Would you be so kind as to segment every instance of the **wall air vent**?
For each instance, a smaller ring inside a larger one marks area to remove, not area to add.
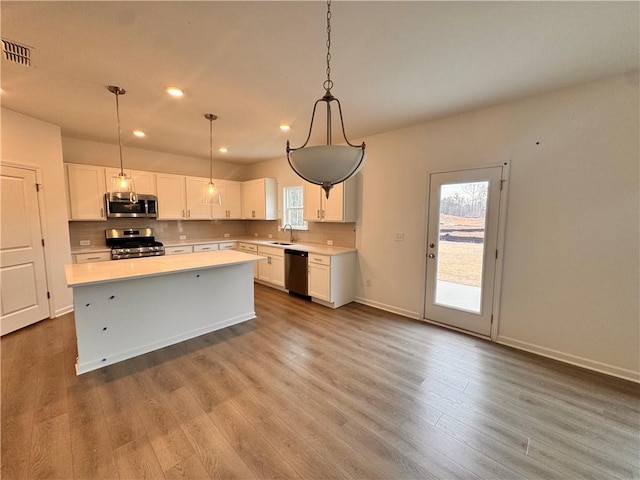
[[[3,58],[13,63],[25,66],[32,66],[31,55],[32,48],[6,39],[2,39],[2,46]]]

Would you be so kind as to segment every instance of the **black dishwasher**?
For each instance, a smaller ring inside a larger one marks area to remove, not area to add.
[[[307,271],[308,259],[308,252],[289,249],[285,249],[285,288],[291,293],[308,297],[308,275]]]

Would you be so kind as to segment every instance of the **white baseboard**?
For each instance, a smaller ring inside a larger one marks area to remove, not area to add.
[[[640,372],[618,367],[578,356],[551,349],[534,344],[499,335],[495,342],[501,344],[553,359],[601,373],[631,381],[636,383],[640,383]]]
[[[385,304],[378,302],[372,301],[362,297],[356,297],[354,301],[356,302],[382,310],[393,313],[410,318],[420,320],[422,315],[420,313],[407,310],[403,309],[390,305]]]
[[[62,308],[58,309],[54,312],[54,317],[52,318],[56,318],[58,317],[74,311],[74,309],[73,305],[69,305]]]

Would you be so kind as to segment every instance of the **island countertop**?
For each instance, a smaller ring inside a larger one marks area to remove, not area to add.
[[[232,250],[221,250],[223,251],[202,252],[189,255],[172,255],[80,264],[71,264],[65,265],[65,274],[68,286],[73,287],[147,277],[169,274],[179,272],[211,268],[263,260],[267,258]]]

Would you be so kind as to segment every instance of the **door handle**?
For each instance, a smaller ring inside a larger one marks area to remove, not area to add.
[[[431,253],[427,256],[430,258],[435,258],[435,254]]]

